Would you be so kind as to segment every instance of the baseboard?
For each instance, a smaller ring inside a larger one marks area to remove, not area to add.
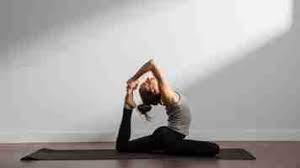
[[[238,130],[229,130],[190,130],[190,135],[185,138],[192,139],[201,140],[224,141],[300,141],[300,130]],[[15,143],[38,142],[114,142],[116,137],[116,132],[33,132],[3,133],[3,131],[0,135],[0,143]],[[142,130],[137,130],[132,134],[132,138],[140,137],[149,134],[149,132]]]
[[[116,136],[115,133],[109,132],[21,132],[23,133],[17,132],[19,133],[0,133],[0,143],[16,143],[37,142],[109,142],[114,141]]]
[[[223,130],[192,130],[190,131],[190,135],[188,137],[192,139],[194,138],[199,139],[215,140],[222,141],[300,141],[300,131],[299,129],[295,129],[273,130],[257,130],[249,129],[245,130],[239,129],[225,129]]]

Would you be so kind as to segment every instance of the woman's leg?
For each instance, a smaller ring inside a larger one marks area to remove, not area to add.
[[[131,132],[131,124],[132,110],[124,108],[123,110],[123,114],[121,124],[119,129],[118,136],[116,142],[116,150],[120,152],[149,152],[152,150],[152,146],[151,135],[143,137],[129,141]]]
[[[168,145],[177,143],[178,141],[182,141],[182,139],[186,136],[182,134],[173,130],[166,126],[162,126],[158,128],[152,133],[152,141],[157,142],[154,144],[158,145],[158,148],[165,150],[168,146]]]
[[[183,141],[177,141],[176,143],[172,144],[167,147],[166,153],[170,154],[181,155],[190,155],[197,156],[210,157],[214,156],[219,153],[219,146],[215,143],[207,141],[201,141],[186,139],[181,140]]]
[[[184,155],[188,155],[209,156],[213,156],[219,153],[219,146],[215,143],[204,141],[199,141],[184,139],[185,135],[177,132],[165,126],[160,127],[155,130],[152,135],[150,135],[129,141],[131,132],[131,122],[132,110],[124,108],[123,115],[117,138],[116,147],[117,151],[122,152],[150,152],[156,149],[160,149],[164,150],[167,154]]]
[[[197,140],[182,139],[186,136],[173,130],[165,126],[161,127],[160,127],[154,131],[153,136],[156,137],[156,141],[160,141],[164,149],[164,150],[167,154],[178,155],[187,155],[206,156],[213,156],[219,153],[219,146],[216,144],[212,142],[204,141],[195,141]]]

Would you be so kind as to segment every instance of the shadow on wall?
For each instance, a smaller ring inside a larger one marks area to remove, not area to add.
[[[299,44],[299,37],[300,3],[295,1],[293,9],[293,24],[289,32],[260,48],[245,55],[240,60],[225,67],[211,76],[202,80],[199,80],[184,91],[190,101],[192,105],[193,123],[195,129],[254,129],[258,128],[263,129],[300,129],[299,121],[297,121],[300,117],[299,110],[300,94],[300,80],[299,75],[300,69]],[[203,124],[195,124],[196,122]],[[201,127],[206,126],[207,128]]]
[[[20,47],[23,43],[27,44],[34,41],[45,33],[57,28],[61,29],[70,24],[82,23],[90,17],[99,16],[103,16],[99,22],[111,22],[110,18],[106,17],[110,13],[117,13],[116,10],[125,9],[133,5],[142,5],[148,3],[153,3],[153,1],[144,0],[140,1],[132,0],[125,1],[119,0],[88,0],[84,1],[78,0],[29,0],[25,1],[13,0],[0,1],[0,21],[1,25],[0,34],[0,51],[1,55],[6,55],[4,54],[17,44]],[[126,19],[126,16],[118,16],[121,20]],[[0,60],[2,64],[4,60]]]
[[[51,1],[43,0],[38,1],[36,0],[21,1],[17,0],[5,0],[0,2],[0,19],[1,23],[0,36],[0,51],[3,52],[9,49],[9,47],[14,45],[15,42],[24,41],[29,42],[40,35],[45,31],[48,31],[54,27],[60,26],[69,23],[65,23],[75,21],[81,18],[85,18],[90,15],[92,15],[98,10],[102,11],[109,8],[110,4],[103,0],[99,1],[92,1],[90,0],[83,2],[79,0],[75,0],[71,1],[67,0],[59,1],[61,0],[55,0]]]
[[[193,120],[198,122],[200,127],[204,125],[214,129],[220,126],[228,128],[235,128],[242,125],[246,128],[252,128],[258,126],[276,128],[278,122],[285,120],[284,128],[296,127],[296,114],[297,103],[300,99],[298,94],[299,88],[299,81],[296,76],[299,60],[296,56],[297,30],[298,23],[295,23],[290,32],[283,37],[274,41],[252,53],[247,54],[244,59],[231,65],[212,76],[197,82],[186,91],[193,107]],[[13,0],[2,0],[0,4],[0,66],[10,61],[5,58],[6,54],[10,49],[22,47],[26,48],[27,43],[31,43],[50,31],[60,32],[67,31],[70,25],[84,22],[92,17],[99,16],[99,23],[105,27],[113,21],[123,21],[133,17],[128,13],[129,17],[117,11],[124,8],[129,11],[131,6],[139,5],[143,6],[143,2],[153,5],[162,5],[161,0],[88,0],[84,1],[78,0],[29,0],[25,1]],[[91,81],[95,82],[92,77],[86,76],[87,72],[96,72],[92,69],[86,68],[82,73],[87,83],[74,82],[83,80],[76,77],[74,69],[78,70],[75,63],[69,65],[63,72],[56,69],[51,65],[56,65],[55,61],[65,62],[68,58],[64,57],[62,60],[56,59],[43,69],[38,68],[20,72],[28,73],[27,89],[23,89],[16,83],[14,92],[19,102],[36,113],[35,118],[44,117],[46,113],[51,117],[60,116],[61,121],[66,122],[62,116],[69,115],[63,111],[73,112],[83,110],[75,107],[86,107],[93,101],[99,101],[98,96],[91,97],[88,93],[96,93],[93,89],[94,85],[84,85]],[[57,74],[69,77],[64,86],[58,82]],[[35,86],[31,87],[30,76],[43,74],[43,80],[34,78]],[[99,125],[99,117],[89,122],[89,127],[93,128]],[[79,128],[83,128],[77,120],[82,118],[78,117],[69,120],[69,125],[75,123]],[[27,57],[22,53],[18,53],[10,58],[17,57],[22,64],[21,57]],[[298,8],[296,3],[294,20],[299,19]],[[23,77],[22,73],[17,73],[12,76],[18,80]],[[72,82],[72,86],[77,89],[75,94],[68,86],[68,82]],[[34,105],[36,100],[40,100],[40,96],[44,96],[38,107]],[[53,109],[51,105],[59,105],[61,113]],[[6,116],[15,121],[16,114],[11,113]],[[79,103],[74,103],[73,94],[81,98],[76,97],[78,102],[82,102],[85,106]],[[27,113],[17,112],[18,116],[28,117]],[[29,92],[32,98],[28,102],[24,101]],[[104,72],[111,70],[109,66],[104,66]],[[93,62],[85,58],[87,65]],[[104,133],[98,135],[106,137],[110,135]],[[84,89],[79,86],[91,86]],[[42,106],[44,114],[39,112]],[[26,124],[30,127],[39,122],[32,124]],[[24,58],[31,61],[36,59]],[[145,8],[152,8],[145,4]],[[108,103],[111,99],[105,98]],[[176,0],[177,3],[185,1]],[[116,129],[112,134],[118,133]],[[273,120],[268,120],[271,115]],[[9,77],[10,73],[4,73]],[[48,110],[55,113],[47,113]],[[10,92],[3,95],[10,95]],[[292,114],[286,117],[287,113]],[[42,57],[39,52],[38,57]],[[7,86],[11,85],[7,81]],[[29,91],[34,90],[34,94]],[[20,109],[24,110],[20,104]],[[47,125],[41,120],[42,124]],[[166,0],[172,2],[175,0]],[[62,90],[64,94],[60,95]],[[81,113],[84,117],[86,114]],[[42,91],[41,95],[38,91]]]

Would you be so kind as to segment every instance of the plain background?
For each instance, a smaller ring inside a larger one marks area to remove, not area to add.
[[[88,0],[84,1],[78,0],[1,0],[0,5],[0,135],[0,142],[67,141],[114,141],[120,123],[126,81],[148,59],[153,58],[164,71],[172,86],[185,94],[189,101],[193,116],[189,138],[220,140],[300,140],[299,112],[300,104],[300,94],[299,19],[299,3],[291,0],[245,0],[237,1],[201,0]],[[167,117],[162,107],[156,107],[150,115],[153,116],[153,122],[147,123],[136,112],[133,118],[132,131],[134,137],[150,134],[156,127],[166,124]]]

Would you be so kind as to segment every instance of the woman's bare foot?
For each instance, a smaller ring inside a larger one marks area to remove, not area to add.
[[[134,109],[136,107],[136,103],[134,102],[133,95],[133,88],[127,87],[127,92],[125,98],[125,107],[130,109]]]

